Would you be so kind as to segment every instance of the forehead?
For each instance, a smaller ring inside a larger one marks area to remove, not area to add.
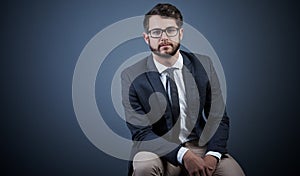
[[[173,26],[178,27],[176,23],[176,20],[173,18],[162,17],[158,15],[152,15],[149,19],[149,28],[150,30],[156,28],[160,28],[164,29],[168,27]]]

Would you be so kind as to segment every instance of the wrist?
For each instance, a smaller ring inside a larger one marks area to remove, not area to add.
[[[178,152],[177,155],[177,161],[181,164],[183,164],[183,157],[186,153],[188,150],[186,147],[181,147]]]
[[[184,164],[184,163],[188,161],[191,157],[192,152],[189,150],[187,150],[183,156],[182,161],[183,166]]]
[[[217,157],[213,155],[207,155],[206,154],[205,159],[207,159],[216,164],[218,164],[219,160],[218,157]]]
[[[219,160],[221,159],[222,155],[221,153],[213,151],[209,151],[205,154],[207,155],[211,155],[215,157]]]

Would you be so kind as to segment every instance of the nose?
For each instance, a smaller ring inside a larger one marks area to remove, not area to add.
[[[161,40],[167,40],[168,38],[167,33],[166,35],[166,31],[163,31],[161,36]]]

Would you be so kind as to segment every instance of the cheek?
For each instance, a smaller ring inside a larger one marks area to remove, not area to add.
[[[175,38],[174,37],[173,42],[179,43],[181,40],[180,36],[179,36]]]
[[[170,37],[169,39],[169,42],[173,42],[171,43],[175,44],[180,42],[180,37],[178,36],[174,37]]]
[[[158,41],[153,40],[149,41],[151,40],[148,40],[150,46],[153,47],[157,47],[158,45]]]

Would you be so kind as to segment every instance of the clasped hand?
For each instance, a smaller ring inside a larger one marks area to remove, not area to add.
[[[188,150],[185,154],[183,158],[184,166],[188,172],[189,174],[189,176],[212,176],[212,175],[216,168],[217,163],[217,159],[215,157],[208,155],[207,155],[203,158],[200,157],[193,153],[192,151]]]

